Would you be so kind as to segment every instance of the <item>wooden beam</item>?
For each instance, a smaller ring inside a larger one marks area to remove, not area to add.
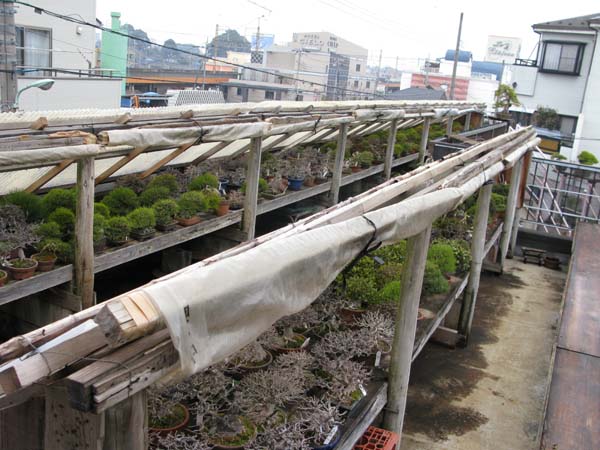
[[[63,161],[49,169],[45,174],[35,181],[28,186],[25,190],[27,192],[34,192],[43,186],[51,180],[61,173],[72,164],[76,160],[70,159]]]
[[[258,195],[262,146],[262,137],[252,138],[250,151],[247,164],[246,183],[246,191],[244,201],[244,208],[242,222],[242,229],[247,235],[247,240],[252,240],[255,235]]]
[[[446,135],[449,136],[453,134],[453,123],[454,119],[452,116],[448,116],[446,124]]]
[[[146,412],[147,406],[147,390],[142,390],[117,405],[105,411],[105,430],[104,445],[103,449],[110,450],[146,450],[148,447],[148,416]]]
[[[341,185],[342,173],[348,133],[348,124],[345,123],[340,125],[334,163],[331,186],[330,197],[331,203],[334,204],[338,203],[339,199],[339,193]]]
[[[513,222],[511,233],[510,245],[509,249],[511,250],[507,253],[507,257],[512,258],[515,254],[516,247],[517,243],[517,239],[520,225],[520,221],[523,213],[523,208],[517,208],[515,212],[515,216]]]
[[[492,184],[487,184],[480,188],[477,200],[477,209],[474,221],[474,229],[471,244],[471,250],[472,260],[470,269],[469,280],[465,293],[460,313],[458,330],[462,337],[464,345],[468,342],[474,314],[483,260],[485,256],[486,233],[489,211],[489,207],[492,191]]]
[[[198,164],[203,161],[209,158],[221,150],[228,146],[232,142],[219,142],[209,150],[201,155],[195,159],[190,163],[189,162],[189,166],[193,166]]]
[[[139,176],[140,179],[145,179],[164,166],[164,165],[173,160],[183,153],[196,143],[185,144],[180,146],[175,150],[154,164],[149,168],[141,174]]]
[[[463,131],[468,131],[470,130],[471,122],[471,117],[472,113],[471,112],[467,112],[465,116],[465,120],[464,127]]]
[[[505,212],[505,217],[500,242],[500,252],[499,259],[500,269],[503,270],[509,247],[511,240],[511,234],[513,230],[513,224],[517,212],[518,202],[518,197],[523,160],[521,158],[513,167],[506,207]]]
[[[388,136],[388,140],[384,162],[384,179],[388,181],[391,177],[392,169],[392,163],[394,156],[394,151],[396,142],[396,138],[398,125],[398,119],[394,119],[390,121],[390,128]]]
[[[389,371],[388,402],[384,418],[384,428],[397,433],[401,439],[407,396],[409,379],[416,332],[418,311],[431,233],[431,224],[426,229],[415,236],[408,239],[406,262],[402,277],[402,286],[400,299],[396,315],[395,328],[392,346],[390,367]]]
[[[104,181],[143,152],[148,147],[135,147],[129,154],[122,158],[117,161],[108,168],[106,170],[96,177],[95,183],[96,185]]]
[[[431,117],[426,117],[423,123],[421,139],[419,149],[419,159],[418,161],[419,165],[423,165],[424,163],[428,145],[429,138],[429,134],[431,122]]]
[[[82,297],[82,307],[85,309],[95,304],[94,287],[94,263],[93,230],[94,192],[94,158],[88,157],[79,160],[77,164],[77,193],[75,237],[74,286],[75,294]]]

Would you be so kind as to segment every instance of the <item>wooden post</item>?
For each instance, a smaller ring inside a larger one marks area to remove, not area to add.
[[[246,180],[246,191],[244,201],[244,207],[242,223],[242,230],[246,233],[248,241],[255,237],[255,232],[257,211],[258,191],[260,175],[260,171],[262,144],[262,137],[256,137],[251,139],[251,145],[248,157]]]
[[[446,134],[448,137],[452,135],[453,133],[453,122],[454,120],[452,116],[449,116],[447,121]]]
[[[394,156],[394,149],[396,141],[396,137],[398,125],[398,119],[394,119],[390,121],[390,126],[386,151],[384,165],[384,174],[385,180],[389,180],[391,178],[392,164]]]
[[[395,328],[392,347],[388,391],[388,401],[384,417],[384,428],[394,432],[401,436],[405,409],[417,322],[419,302],[421,295],[424,274],[431,232],[431,224],[422,232],[408,239],[406,264],[404,266],[407,270],[403,270],[401,296],[396,315]]]
[[[511,258],[514,256],[515,252],[520,223],[520,220],[522,213],[523,208],[517,208],[515,212],[515,216],[513,222],[511,233],[509,252],[507,254],[507,258]]]
[[[337,143],[334,166],[332,177],[332,181],[330,193],[330,200],[333,205],[339,202],[339,194],[341,183],[342,173],[347,140],[348,130],[348,124],[346,123],[340,125]]]
[[[471,251],[472,259],[469,277],[469,281],[466,289],[460,313],[458,332],[462,336],[463,344],[467,343],[471,329],[480,279],[480,275],[484,256],[484,251],[489,212],[489,207],[492,191],[492,184],[487,184],[480,188],[477,201],[477,209],[474,221],[474,230],[471,245]]]
[[[94,293],[94,260],[93,237],[94,191],[94,157],[87,157],[79,160],[77,164],[77,199],[75,233],[74,289],[77,295],[81,297],[82,304],[82,308],[85,309],[95,304]]]
[[[105,434],[103,450],[146,450],[148,444],[147,433],[148,429],[147,406],[147,394],[146,390],[142,390],[126,400],[115,406],[105,411]]]
[[[465,122],[463,131],[468,131],[470,130],[471,120],[471,112],[467,112],[465,116]]]
[[[522,167],[522,158],[513,165],[512,173],[506,207],[505,218],[500,241],[500,268],[503,269],[505,260],[507,256],[509,246],[511,239],[513,224],[518,204],[518,197]]]
[[[423,124],[422,133],[419,150],[419,165],[423,165],[425,160],[426,153],[428,144],[429,134],[431,122],[431,117],[425,117]]]

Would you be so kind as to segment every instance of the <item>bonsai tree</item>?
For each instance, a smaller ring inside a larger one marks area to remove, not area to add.
[[[592,165],[598,164],[599,162],[595,155],[592,153],[588,151],[582,151],[578,156],[578,160],[580,164],[587,165],[591,166]]]
[[[553,152],[551,156],[552,159],[561,160],[567,160],[568,158],[560,153],[558,152]]]
[[[509,117],[510,115],[509,110],[511,106],[519,106],[520,104],[517,95],[515,91],[511,86],[505,84],[501,84],[495,92],[495,106],[497,110],[500,109],[500,114],[504,117]]]
[[[58,223],[54,222],[47,222],[39,224],[34,231],[41,242],[47,239],[61,239],[62,235],[61,229]]]
[[[208,207],[207,202],[205,196],[201,192],[195,191],[190,191],[182,194],[178,201],[179,212],[178,216],[185,219],[189,219],[198,214],[199,212],[206,211]]]
[[[160,186],[152,187],[150,186],[140,194],[139,198],[141,206],[145,206],[147,207],[151,206],[158,201],[161,200],[170,198],[172,192],[166,187]]]
[[[423,293],[426,295],[431,295],[444,293],[449,290],[449,285],[442,272],[438,266],[432,261],[427,261],[426,264],[424,277],[423,284]]]
[[[219,189],[219,181],[217,177],[213,174],[208,172],[196,177],[190,182],[189,186],[189,190],[198,191],[203,191],[206,187],[210,187],[215,189]]]
[[[442,243],[435,243],[430,246],[428,252],[427,259],[435,263],[439,269],[444,274],[450,274],[456,272],[456,259],[454,255],[454,251],[450,245]]]
[[[96,202],[94,205],[94,213],[100,214],[106,218],[110,218],[110,210],[104,203]]]
[[[38,195],[24,191],[17,191],[8,194],[2,198],[3,201],[9,204],[15,205],[21,208],[25,214],[26,220],[31,223],[40,221],[43,217],[42,199]]]
[[[112,191],[101,200],[109,209],[112,215],[119,216],[124,216],[139,206],[139,199],[136,193],[131,188],[123,187],[118,187]]]
[[[146,188],[147,184],[147,180],[142,180],[138,175],[134,174],[129,174],[131,175],[126,175],[117,179],[116,183],[118,187],[124,187],[129,188],[137,194],[139,194]]]
[[[168,173],[163,173],[165,174],[158,175],[152,178],[147,187],[147,189],[158,188],[166,188],[170,194],[174,194],[178,192],[180,188],[179,183],[175,175]]]
[[[131,228],[131,232],[136,234],[141,235],[147,234],[153,232],[156,225],[156,220],[155,216],[154,209],[147,207],[141,207],[137,208],[127,215],[127,219]]]
[[[269,186],[268,182],[264,179],[263,177],[259,178],[258,191],[259,193],[263,193],[269,190]],[[242,194],[246,194],[246,183],[245,181],[242,185],[240,190]]]
[[[95,247],[102,244],[105,237],[105,230],[107,225],[108,219],[101,214],[95,212],[94,216],[93,227],[93,242]]]
[[[213,188],[207,188],[202,191],[206,202],[208,212],[209,211],[214,212],[218,209],[220,204],[222,200],[221,196],[217,190]]]
[[[556,110],[552,108],[548,107],[538,106],[536,111],[533,115],[533,121],[535,125],[539,127],[544,128],[551,130],[558,130],[560,127],[560,118]]]
[[[23,248],[34,243],[38,242],[39,238],[34,232],[33,227],[27,223],[25,214],[20,207],[13,205],[2,205],[0,208],[0,260],[4,260],[8,259],[13,251],[17,250],[20,258],[24,258]]]
[[[165,199],[157,201],[152,207],[155,214],[157,226],[165,227],[173,223],[174,219],[178,213],[179,209],[178,205],[176,201],[171,199]]]
[[[73,211],[75,210],[76,202],[76,193],[74,189],[61,189],[57,188],[49,191],[42,199],[42,209],[45,217],[49,216],[54,211],[59,207],[63,207]]]
[[[60,228],[61,233],[63,238],[68,240],[72,235],[74,231],[75,223],[75,214],[70,210],[64,207],[59,207],[53,212],[48,216],[48,221],[56,223]]]
[[[105,230],[105,233],[108,240],[113,243],[122,243],[126,241],[129,235],[131,228],[128,220],[124,217],[111,217],[107,222]]]

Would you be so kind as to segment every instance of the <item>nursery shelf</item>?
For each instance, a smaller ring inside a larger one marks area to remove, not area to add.
[[[141,242],[136,241],[131,244],[95,256],[94,272],[97,273],[182,243],[214,232],[238,223],[242,221],[242,210],[231,212],[225,216],[203,221],[198,224],[188,227],[183,227],[171,232],[159,234],[154,238]],[[73,277],[73,265],[69,264],[45,273],[38,273],[34,277],[21,281],[9,283],[0,289],[0,305],[19,299],[71,281]],[[331,181],[311,187],[305,187],[298,191],[289,193],[279,198],[264,201],[258,205],[257,213],[262,214],[323,194],[329,191],[331,187]],[[343,186],[383,172],[383,165],[377,165],[356,173],[343,176],[341,184]],[[393,167],[397,167],[411,162],[419,158],[417,153],[393,160]]]

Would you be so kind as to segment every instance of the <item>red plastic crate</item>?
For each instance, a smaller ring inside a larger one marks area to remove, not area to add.
[[[353,450],[396,450],[399,438],[396,433],[371,426],[368,428],[355,446]]]

